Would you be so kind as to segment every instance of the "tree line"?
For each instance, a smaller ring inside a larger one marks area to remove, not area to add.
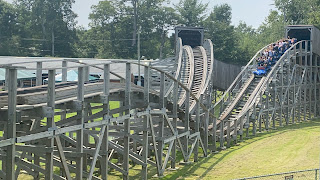
[[[17,56],[46,56],[100,58],[120,58],[137,59],[137,33],[141,38],[141,54],[149,59],[163,58],[174,55],[174,35],[172,31],[175,26],[205,27],[205,38],[212,39],[214,46],[215,58],[225,62],[237,64],[244,64],[262,47],[283,37],[285,25],[294,24],[307,24],[320,25],[320,0],[273,0],[276,10],[272,10],[261,25],[256,29],[243,22],[236,26],[231,24],[232,10],[229,4],[222,4],[209,9],[207,4],[197,0],[182,0],[173,6],[165,0],[104,0],[91,7],[91,12],[89,16],[90,23],[87,29],[77,26],[76,18],[77,14],[71,9],[76,0],[15,0],[13,4],[0,0],[0,55]]]

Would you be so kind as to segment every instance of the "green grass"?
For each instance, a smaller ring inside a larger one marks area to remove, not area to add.
[[[183,179],[208,179],[212,180],[217,179],[231,179],[276,173],[317,168],[319,165],[320,141],[320,119],[316,120],[310,121],[287,126],[266,132],[259,133],[255,136],[240,143],[240,146],[233,146],[228,149],[215,154],[211,154],[206,158],[200,158],[198,162],[187,165],[180,165],[177,163],[178,170],[174,171],[165,170],[165,175],[162,179],[166,180]],[[133,166],[131,164],[130,171],[130,179],[140,179],[141,166],[137,165]],[[121,174],[114,170],[109,171],[109,179],[122,179]],[[149,166],[148,173],[149,178],[155,179],[157,178],[152,178],[156,173],[156,168]],[[18,179],[28,179],[28,176],[20,175]],[[182,160],[181,156],[178,152],[178,159]],[[116,107],[118,104],[114,103]]]
[[[162,179],[220,179],[232,179],[259,175],[277,173],[298,170],[317,168],[319,165],[320,141],[320,120],[312,121],[288,126],[275,131],[271,131],[258,134],[257,136],[240,143],[240,146],[234,146],[226,150],[214,155],[210,155],[210,157],[201,159],[199,162],[186,166],[181,166],[179,170],[173,173],[169,173]]]
[[[165,175],[162,179],[166,180],[183,179],[205,179],[216,180],[231,179],[283,172],[317,168],[319,165],[320,141],[320,120],[306,122],[292,125],[267,132],[260,133],[255,136],[240,143],[240,146],[234,146],[217,154],[210,154],[208,158],[200,158],[199,162],[186,165],[176,165],[179,169],[176,171],[165,171]],[[131,166],[130,177],[132,179],[140,179],[140,174],[141,166]],[[119,173],[111,170],[110,175],[110,179],[122,179]],[[156,174],[155,168],[151,167],[149,169],[149,179]]]

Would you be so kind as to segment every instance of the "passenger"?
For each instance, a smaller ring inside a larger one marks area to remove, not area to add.
[[[256,59],[257,63],[257,70],[263,70],[267,71],[271,69],[271,68],[281,57],[285,52],[297,42],[297,39],[295,38],[290,38],[288,35],[287,39],[282,39],[275,43],[271,44],[265,49],[261,52],[260,53],[260,57],[259,57]],[[257,73],[260,75],[262,74]]]

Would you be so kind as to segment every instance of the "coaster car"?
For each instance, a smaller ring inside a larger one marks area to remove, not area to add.
[[[267,74],[267,71],[264,69],[257,69],[257,70],[252,73],[256,76],[254,77],[261,77]]]

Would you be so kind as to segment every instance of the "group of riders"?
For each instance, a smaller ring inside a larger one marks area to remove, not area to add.
[[[256,60],[257,64],[257,69],[253,73],[258,76],[266,75],[267,73],[271,68],[280,58],[287,50],[297,42],[297,39],[288,37],[289,38],[284,38],[275,43],[272,44],[267,47]]]

